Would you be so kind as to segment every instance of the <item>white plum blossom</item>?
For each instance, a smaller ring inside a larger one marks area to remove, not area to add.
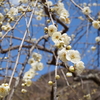
[[[69,45],[69,44],[71,40],[71,38],[65,33],[61,35],[61,40],[65,42],[64,43],[65,45]]]
[[[60,12],[60,16],[63,16],[67,18],[69,17],[69,12],[65,9],[64,9]]]
[[[97,36],[95,39],[96,42],[100,42],[100,36]]]
[[[54,32],[52,36],[52,40],[54,43],[60,39],[61,37],[61,32]]]
[[[29,63],[30,65],[35,62],[34,58],[30,58],[28,61],[28,65]]]
[[[38,62],[36,60],[35,62],[31,64],[32,69],[35,71],[37,71]]]
[[[27,3],[28,3],[28,0],[18,0],[18,2]]]
[[[79,16],[78,19],[83,20],[85,19],[81,16]]]
[[[58,40],[59,41],[55,41],[55,46],[58,48],[63,48],[64,44],[64,41]]]
[[[82,12],[86,15],[88,15],[92,12],[91,11],[89,7],[84,7],[82,10]]]
[[[96,21],[95,19],[92,23],[93,27],[97,29],[99,29],[100,27],[100,21]]]
[[[6,83],[2,83],[4,84],[0,85],[0,97],[5,97],[7,94],[8,96],[8,94],[10,90],[10,88],[8,84]]]
[[[1,26],[2,30],[7,31],[11,29],[12,28],[10,24],[8,22],[7,24],[2,26],[2,28]]]
[[[63,8],[62,9],[64,8],[64,4],[62,2],[58,2],[58,4],[57,4],[59,8]]]
[[[60,16],[59,18],[61,21],[67,23],[65,24],[70,24],[70,19],[65,17],[66,16]]]
[[[31,79],[30,79],[26,79],[25,81],[25,85],[29,87],[30,85],[31,87],[32,81]]]
[[[83,5],[85,8],[87,5],[87,3],[84,2]]]
[[[23,6],[19,6],[17,7],[18,11],[25,11],[25,8]]]
[[[92,51],[95,51],[96,49],[95,45],[94,47],[93,45],[91,48]]]
[[[31,64],[32,69],[35,71],[40,71],[44,68],[42,63],[40,62],[35,61],[33,64]]]
[[[58,55],[61,61],[62,60],[64,62],[68,61],[67,60],[66,57],[67,55],[66,54],[67,50],[64,48],[58,51]]]
[[[33,60],[40,61],[42,59],[42,55],[35,52],[33,52],[31,56],[33,56],[31,57],[35,59]]]
[[[82,73],[85,67],[83,62],[82,61],[78,61],[80,62],[75,63],[75,72],[79,75]]]
[[[36,18],[37,20],[41,20],[42,18],[39,14]]]
[[[97,6],[98,4],[97,3],[93,3],[93,6]]]
[[[53,5],[52,1],[46,1],[46,3],[48,6],[52,6]]]
[[[24,81],[28,79],[33,79],[31,78],[35,77],[36,73],[32,68],[24,74],[23,79]]]
[[[43,70],[44,66],[43,67],[43,63],[40,62],[40,64],[39,62],[37,68],[38,70],[39,71]]]
[[[49,25],[48,28],[48,35],[51,36],[52,36],[54,32],[57,32],[57,27],[54,25]]]
[[[60,16],[59,18],[62,22],[66,22],[66,18],[64,16]]]
[[[9,16],[17,15],[18,13],[18,9],[13,7],[11,8],[10,9],[8,13]]]
[[[76,63],[80,61],[81,60],[80,53],[76,50],[68,50],[66,54],[66,58],[67,60],[73,62],[71,63]]]

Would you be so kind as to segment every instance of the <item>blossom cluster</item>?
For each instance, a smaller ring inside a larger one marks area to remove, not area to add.
[[[0,85],[0,97],[2,98],[9,94],[10,88],[8,84],[6,83],[4,83]]]
[[[93,20],[95,21],[92,22],[92,26],[97,29],[99,29],[100,27],[100,21]]]
[[[71,72],[75,71],[79,76],[81,74],[85,67],[83,62],[81,60],[80,53],[76,50],[71,50],[71,45],[69,45],[71,40],[71,39],[72,38],[65,33],[61,34],[61,32],[57,31],[57,27],[54,25],[49,25],[47,29],[48,31],[48,35],[51,36],[52,40],[55,44],[55,45],[59,50],[58,51],[58,55],[59,59],[65,63],[68,61],[69,61],[74,64],[73,67],[69,67],[69,71]]]
[[[32,65],[31,66],[31,68],[26,72],[25,73],[23,77],[23,81],[26,82],[21,85],[24,86],[30,86],[32,82],[31,79],[35,77],[37,74],[36,70],[37,71],[40,71],[44,68],[43,63],[40,62],[42,58],[42,55],[35,52],[33,52],[30,59],[28,60],[28,64]]]
[[[55,5],[52,9],[59,15],[59,19],[63,22],[67,24],[70,24],[70,19],[67,17],[69,17],[69,13],[65,8],[63,3],[59,1],[56,6]]]

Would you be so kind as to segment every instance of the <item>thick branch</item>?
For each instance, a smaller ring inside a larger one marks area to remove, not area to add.
[[[97,74],[94,74],[82,75],[79,76],[74,78],[75,81],[79,81],[80,79],[85,80],[91,80],[95,82],[99,87],[100,85],[100,78],[98,74],[100,73]]]

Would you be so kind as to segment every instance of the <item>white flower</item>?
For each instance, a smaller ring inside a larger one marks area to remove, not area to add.
[[[49,25],[48,28],[48,35],[51,36],[52,36],[54,32],[57,32],[57,27],[54,25]]]
[[[42,18],[39,14],[36,18],[37,20],[41,20]]]
[[[35,52],[32,53],[32,58],[34,58],[34,60],[39,61],[42,59],[42,55]]]
[[[88,15],[92,12],[91,11],[89,7],[84,7],[82,10],[83,13],[87,15]]]
[[[66,53],[67,52],[65,48],[62,49],[58,51],[58,55],[61,61],[62,60],[64,62],[66,62],[67,61],[66,56],[67,56]]]
[[[29,87],[30,85],[31,87],[32,81],[33,80],[28,79],[25,80],[25,85]]]
[[[67,21],[65,20],[67,19],[63,16],[60,16],[59,19],[63,22]]]
[[[35,63],[31,64],[31,68],[32,67],[34,71],[41,71],[44,67],[42,63],[40,61],[40,63],[36,61]]]
[[[35,5],[34,1],[31,1],[30,4],[32,7],[35,7]]]
[[[83,5],[85,8],[87,5],[87,3],[84,2]]]
[[[83,20],[85,19],[81,16],[79,16],[78,19]]]
[[[92,6],[90,2],[88,5],[89,7]]]
[[[1,26],[2,30],[7,31],[11,29],[11,27],[9,23],[7,23],[7,24],[2,26],[2,28]]]
[[[80,61],[81,57],[80,59],[80,53],[76,50],[68,50],[66,54],[66,58],[67,60],[73,62],[71,63],[76,63]]]
[[[54,32],[52,36],[53,43],[54,42],[55,42],[59,40],[61,36],[61,33],[59,32]]]
[[[0,32],[0,37],[2,37],[2,32]]]
[[[10,30],[11,29],[11,25],[8,23],[6,24],[7,30]]]
[[[27,3],[28,3],[28,0],[18,0],[18,2]]]
[[[36,60],[35,62],[31,64],[32,69],[35,71],[37,71],[38,62]]]
[[[2,22],[4,18],[3,14],[1,12],[0,14],[0,22]]]
[[[82,61],[78,61],[80,62],[75,63],[75,72],[79,75],[82,73],[85,67],[83,62]]]
[[[5,97],[7,94],[8,96],[8,94],[10,90],[10,88],[8,84],[6,83],[2,83],[4,84],[0,85],[0,95],[1,97]]]
[[[91,48],[92,51],[95,51],[96,49],[95,45],[94,47],[93,45]]]
[[[59,16],[61,17],[59,18],[61,21],[67,23],[65,24],[70,24],[70,19],[63,16]]]
[[[11,10],[8,12],[8,15],[12,16],[13,15],[17,15],[18,13],[18,9],[13,7],[9,9]]]
[[[61,47],[62,49],[64,45],[64,41],[58,40],[59,41],[55,41],[55,45],[56,47],[61,49]]]
[[[71,38],[72,40],[76,37],[75,36],[74,34],[71,34]]]
[[[70,43],[71,39],[66,33],[65,33],[61,35],[61,40],[64,41],[64,44],[67,45]]]
[[[43,70],[44,66],[43,67],[43,63],[40,62],[40,64],[39,62],[37,68],[38,70],[39,71]]]
[[[58,4],[57,4],[59,8],[63,8],[62,9],[64,8],[64,4],[62,2],[58,2]]]
[[[28,79],[32,79],[36,74],[36,73],[32,68],[24,74],[23,79],[24,81]]]
[[[46,3],[48,6],[52,6],[53,5],[52,1],[46,1]]]
[[[28,60],[28,64],[30,64],[30,65],[35,62],[34,59],[35,58],[31,58]]]
[[[69,17],[69,12],[65,9],[64,9],[60,12],[60,16],[63,16],[67,18]]]
[[[31,38],[31,42],[35,42],[37,39],[35,38]],[[29,39],[29,41],[30,41],[30,40]]]
[[[17,7],[18,11],[25,11],[24,7],[23,6],[19,6]]]
[[[97,3],[93,3],[93,6],[97,6]]]
[[[100,36],[99,36],[95,38],[96,43],[97,42],[100,42]]]
[[[100,21],[95,21],[95,19],[92,23],[93,27],[97,29],[99,29],[100,27]]]

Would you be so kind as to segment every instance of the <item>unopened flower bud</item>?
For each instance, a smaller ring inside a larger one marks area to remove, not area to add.
[[[26,89],[22,89],[21,91],[22,93],[26,93],[28,91]]]
[[[48,31],[48,28],[46,27],[45,26],[44,31]]]
[[[66,75],[67,77],[71,77],[72,75],[72,73],[71,72],[67,72]]]
[[[60,79],[60,76],[58,75],[55,76],[56,79]]]
[[[71,45],[69,45],[65,48],[68,50],[70,50],[72,48]]]
[[[75,70],[76,69],[72,66],[70,66],[69,69],[69,71],[74,72]]]
[[[53,85],[53,82],[51,81],[48,82],[49,85]]]
[[[24,87],[25,85],[25,83],[23,83],[20,85]]]
[[[50,20],[48,18],[47,23],[50,23]]]

